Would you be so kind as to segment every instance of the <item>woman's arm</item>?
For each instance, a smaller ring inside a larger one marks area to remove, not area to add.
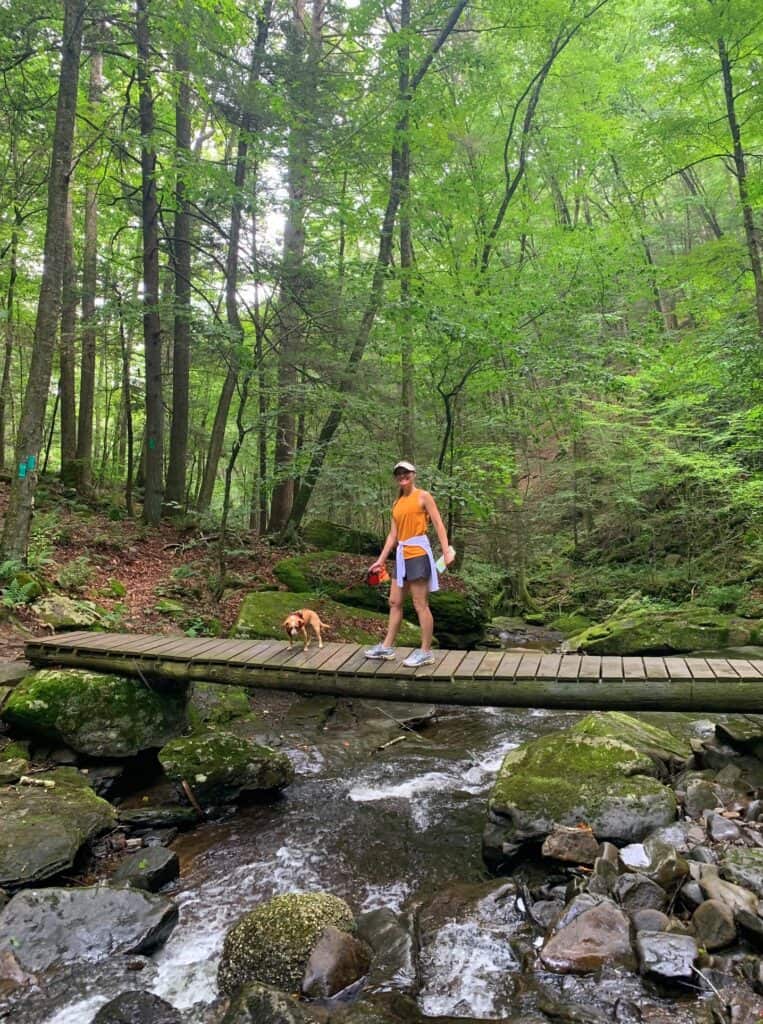
[[[446,565],[450,565],[454,561],[455,555],[449,552],[450,546],[445,526],[434,499],[429,492],[422,491],[422,504],[434,526],[442,550]]]
[[[396,523],[393,518],[390,529],[381,552],[379,556],[370,568],[371,570],[380,568],[383,566],[392,550],[396,546],[398,536]]]

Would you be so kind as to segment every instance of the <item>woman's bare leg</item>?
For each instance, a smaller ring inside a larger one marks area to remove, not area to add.
[[[427,652],[431,650],[433,631],[433,617],[428,603],[429,585],[429,580],[410,581],[409,587],[421,630],[421,650]]]
[[[393,647],[403,616],[403,603],[406,590],[409,584],[404,584],[404,588],[400,588],[396,580],[393,578],[390,584],[388,629],[383,642],[383,646],[388,647]]]

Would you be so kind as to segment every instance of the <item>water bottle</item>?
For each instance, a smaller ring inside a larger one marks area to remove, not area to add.
[[[436,568],[438,573],[442,573],[446,571],[445,554],[442,554],[435,563]],[[455,556],[455,550],[452,545],[447,549],[447,553]]]

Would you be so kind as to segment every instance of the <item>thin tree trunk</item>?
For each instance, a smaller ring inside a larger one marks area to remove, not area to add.
[[[38,480],[37,467],[43,437],[44,423],[61,301],[66,207],[71,166],[85,0],[65,0],[60,74],[48,191],[43,273],[37,309],[32,356],[21,414],[15,452],[15,465],[1,544],[3,558],[26,558],[34,496]]]
[[[125,502],[127,512],[130,517],[134,516],[133,497],[134,453],[134,441],[131,396],[131,378],[130,374],[131,352],[131,346],[129,334],[125,331],[125,325],[122,298],[120,292],[115,288],[117,299],[117,310],[118,314],[121,357],[121,371],[122,413],[124,420],[126,447]]]
[[[724,39],[719,39],[717,44],[722,73],[724,93],[728,122],[733,145],[733,156],[748,252],[754,282],[756,311],[759,333],[763,338],[763,271],[760,248],[754,222],[753,210],[749,192],[749,187],[745,153],[741,142],[741,131],[736,111],[731,64]]]
[[[4,333],[4,348],[2,378],[0,382],[0,468],[4,469],[7,465],[6,452],[7,417],[8,399],[10,395],[10,379],[14,345],[13,319],[15,312],[15,288],[18,270],[17,265],[20,214],[18,208],[15,208],[14,225],[11,235],[9,258],[9,276],[5,303],[6,319]]]
[[[179,80],[175,124],[177,162],[176,207],[173,253],[175,298],[172,383],[172,413],[170,431],[170,445],[165,497],[166,502],[182,509],[185,501],[188,434],[190,348],[191,285],[190,205],[187,196],[186,173],[191,151],[191,136],[189,62],[188,44],[186,40],[176,50],[175,69]]]
[[[96,304],[97,282],[98,216],[98,200],[97,187],[93,179],[95,167],[91,165],[88,169],[90,177],[85,192],[84,247],[83,255],[81,364],[76,458],[77,488],[80,493],[87,493],[92,487],[93,432],[96,364]],[[101,51],[94,49],[90,59],[89,102],[92,110],[100,103],[103,84]]]
[[[145,356],[146,398],[145,486],[142,518],[148,525],[157,525],[161,517],[163,494],[163,456],[164,416],[162,396],[162,343],[159,310],[159,215],[156,182],[156,162],[154,132],[154,108],[151,84],[150,59],[151,52],[148,13],[149,0],[136,0],[136,42],[138,58],[139,112],[141,143],[143,260],[143,329]]]
[[[409,137],[409,111],[405,110],[401,134],[400,157],[400,174],[402,182],[399,235],[400,253],[400,281],[402,318],[401,333],[401,403],[400,454],[415,462],[416,437],[415,432],[415,368],[413,332],[410,304],[411,278],[414,264],[411,221],[411,163]],[[408,37],[410,26],[410,0],[401,0],[400,29],[404,42],[398,49],[399,71],[399,96],[408,96],[410,73],[410,48]]]
[[[469,0],[458,0],[429,51],[410,80],[408,94],[398,98],[402,110],[396,126],[396,132],[391,155],[389,193],[380,231],[377,256],[365,310],[338,389],[339,393],[322,426],[313,455],[294,503],[287,529],[298,529],[321,471],[329,446],[343,418],[345,396],[354,389],[358,368],[366,348],[374,322],[383,298],[385,277],[391,261],[395,222],[403,191],[400,162],[401,158],[399,134],[407,122],[408,111],[416,91],[435,57],[450,35]]]
[[[69,191],[66,207],[62,296],[61,329],[59,355],[60,436],[61,452],[60,477],[66,486],[75,484],[76,430],[74,341],[76,329],[77,289],[73,237],[71,190]]]

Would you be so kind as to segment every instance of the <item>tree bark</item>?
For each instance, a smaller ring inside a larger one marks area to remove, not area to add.
[[[411,219],[411,160],[409,138],[409,111],[405,110],[401,132],[400,161],[400,175],[402,183],[399,235],[400,257],[400,283],[402,322],[400,334],[401,338],[401,398],[400,455],[415,462],[416,439],[415,420],[415,366],[413,333],[410,312],[411,279],[414,261]],[[399,96],[407,96],[409,92],[410,68],[410,46],[408,40],[410,25],[410,0],[401,0],[400,28],[404,41],[398,49],[399,71]]]
[[[345,367],[338,390],[338,395],[321,428],[314,452],[293,506],[287,529],[298,530],[321,471],[330,444],[343,418],[345,397],[355,386],[357,371],[365,351],[375,319],[383,299],[385,278],[391,262],[395,221],[403,192],[403,180],[401,174],[401,144],[400,133],[407,123],[408,112],[416,91],[437,54],[449,37],[469,0],[458,0],[427,54],[411,78],[407,95],[398,97],[401,112],[397,122],[390,163],[390,179],[388,197],[380,231],[377,256],[365,310],[357,331],[354,343]]]
[[[177,169],[175,226],[173,247],[174,283],[174,326],[172,380],[172,411],[170,431],[170,444],[165,496],[165,503],[171,503],[176,510],[185,504],[189,409],[190,337],[191,299],[191,220],[186,181],[186,176],[191,154],[191,135],[189,61],[188,43],[184,41],[176,51],[175,68],[178,79],[178,94],[175,109],[175,129]]]
[[[57,324],[60,316],[66,208],[71,167],[85,0],[65,0],[61,63],[51,164],[48,182],[47,215],[44,249],[44,263],[36,317],[32,355],[21,414],[15,452],[15,463],[1,545],[3,558],[26,558],[35,491],[38,480],[37,465],[43,438],[45,413],[51,376]]]
[[[149,0],[136,0],[136,43],[138,58],[139,114],[141,141],[143,263],[143,331],[145,356],[146,395],[145,482],[143,518],[148,525],[157,525],[161,517],[163,494],[163,450],[162,343],[159,310],[159,214],[156,183],[156,164],[154,132],[154,112],[150,66],[150,34],[148,16]]]
[[[7,466],[6,455],[6,444],[8,400],[11,395],[10,388],[10,379],[14,345],[13,318],[15,314],[15,288],[18,270],[17,263],[20,214],[16,207],[14,217],[14,226],[11,234],[9,256],[9,274],[5,305],[6,317],[4,333],[4,348],[2,378],[0,382],[0,470]]]
[[[89,492],[92,486],[93,433],[96,365],[96,305],[97,283],[98,215],[98,199],[97,186],[93,179],[95,167],[91,165],[85,195],[84,241],[82,291],[82,330],[79,404],[76,458],[77,490],[82,494]],[[90,61],[89,103],[92,110],[100,103],[103,85],[102,69],[103,59],[101,51],[94,49]]]
[[[722,37],[717,43],[722,74],[724,94],[727,116],[733,147],[733,157],[749,259],[754,281],[755,303],[759,334],[763,337],[763,268],[761,264],[761,252],[754,221],[753,210],[750,198],[745,154],[741,139],[741,131],[736,111],[731,63],[725,41]]]
[[[61,455],[60,478],[65,485],[72,486],[75,482],[76,430],[75,373],[74,342],[76,329],[77,294],[76,269],[74,257],[71,190],[67,198],[64,235],[64,262],[62,288],[62,303],[59,360],[60,433]]]

